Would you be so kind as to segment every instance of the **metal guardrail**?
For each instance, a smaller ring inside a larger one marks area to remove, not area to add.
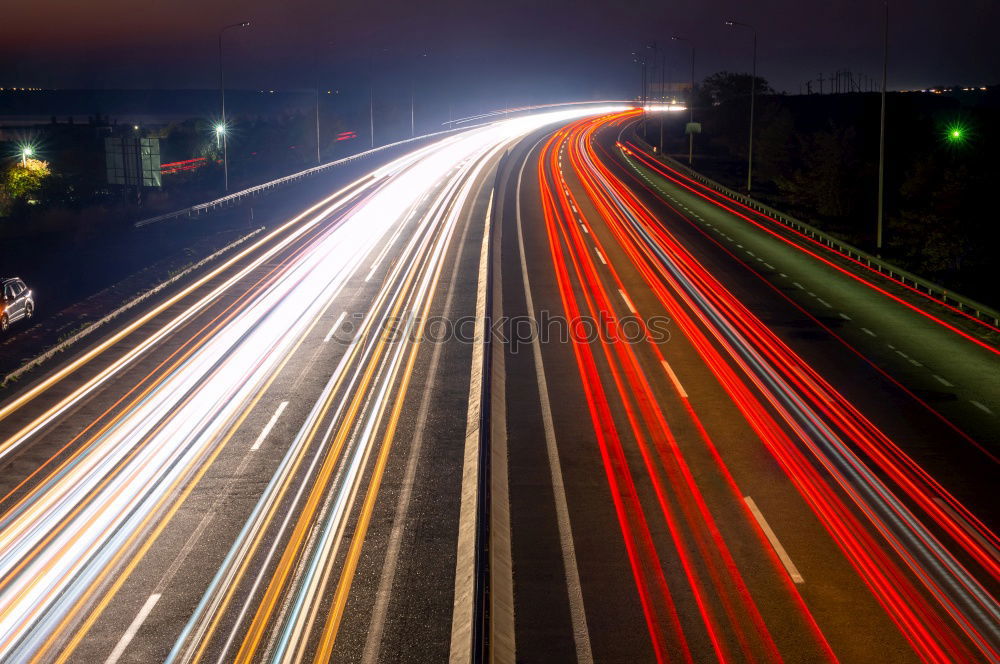
[[[256,196],[270,189],[313,175],[330,168],[371,156],[379,152],[406,144],[431,138],[469,130],[488,124],[496,114],[487,114],[463,119],[451,121],[451,128],[402,140],[368,150],[337,160],[306,169],[302,171],[241,190],[220,198],[135,222],[133,227],[141,227],[183,216],[194,216],[219,208],[239,204],[244,198]],[[581,104],[595,104],[614,103],[607,101],[594,101],[592,102],[574,102],[542,105],[541,107],[554,107]],[[455,128],[454,124],[461,122],[476,122],[480,122]],[[511,109],[512,115],[525,109]]]
[[[0,382],[0,389],[4,388],[11,382],[60,353],[126,312],[219,257],[249,240],[264,231],[264,227],[259,227],[248,234],[244,235],[177,273],[153,287],[137,295],[113,311],[96,321],[90,323],[78,331],[4,376]]]
[[[238,191],[216,199],[135,222],[134,227],[140,227],[184,216],[197,216],[202,213],[225,207],[237,205],[246,198],[258,196],[266,191],[319,173],[328,169],[362,159],[392,148],[433,137],[465,131],[472,127],[464,127],[457,129],[450,129],[406,139],[368,150],[307,169]]]
[[[824,232],[811,225],[794,218],[743,194],[735,191],[703,175],[669,156],[659,154],[655,156],[689,177],[821,243],[850,258],[865,264],[870,268],[949,307],[957,308],[961,312],[994,327],[1000,327],[1000,312],[903,269]],[[645,145],[651,155],[653,146],[633,132],[630,138],[637,143]]]

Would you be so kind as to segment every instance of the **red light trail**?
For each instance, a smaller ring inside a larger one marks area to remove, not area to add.
[[[913,510],[914,506],[993,580],[1000,579],[1000,566],[992,551],[1000,539],[721,285],[601,162],[592,146],[595,131],[630,119],[632,112],[578,121],[553,136],[543,148],[538,170],[545,221],[561,299],[571,320],[584,310],[618,325],[608,285],[618,288],[631,310],[635,301],[612,265],[597,266],[588,245],[609,256],[564,178],[562,155],[615,240],[695,349],[916,653],[928,663],[973,659],[973,648],[992,660],[997,657],[997,602]],[[670,653],[689,653],[660,564],[667,552],[658,552],[649,531],[649,515],[635,498],[634,478],[625,460],[623,435],[635,441],[686,579],[717,657],[723,662],[736,655],[752,661],[778,661],[780,655],[684,459],[632,346],[601,339],[598,357],[591,344],[576,341],[574,350],[655,653],[665,661]],[[788,600],[796,607],[821,653],[835,659],[814,619],[744,504],[744,515],[782,578]],[[743,496],[686,395],[678,394],[735,502]],[[979,340],[869,282],[863,283],[981,345]],[[621,402],[629,429],[616,424],[609,404]],[[728,205],[695,192],[774,235],[781,236]],[[860,279],[812,250],[798,248],[855,279]],[[649,351],[666,367],[660,348],[648,340]],[[624,149],[635,157],[635,145]]]

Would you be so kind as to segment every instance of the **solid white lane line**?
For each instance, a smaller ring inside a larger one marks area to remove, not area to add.
[[[148,597],[146,601],[116,645],[114,649],[105,661],[105,664],[116,664],[124,653],[128,646],[134,638],[137,632],[156,604],[161,597],[161,594],[153,594]]]
[[[663,367],[673,383],[675,387],[682,397],[682,398],[687,399],[688,395],[674,372],[668,362],[664,359],[662,362]]]
[[[343,311],[338,317],[322,341],[327,342],[332,338],[332,336],[340,326],[346,316],[347,311]]]
[[[943,385],[947,387],[955,387],[952,383],[936,374],[932,374],[935,379]]]
[[[638,314],[631,301],[625,293],[621,289],[617,289],[629,309],[633,314]]]
[[[481,412],[481,398],[483,375],[487,275],[489,260],[489,243],[494,192],[491,191],[481,244],[477,282],[477,293],[466,430],[461,488],[455,576],[455,587],[451,631],[449,661],[453,664],[463,664],[469,661],[472,651],[475,581],[476,506],[478,501]]]
[[[258,450],[273,428],[283,411],[288,405],[289,401],[282,401],[279,405],[275,412],[270,419],[253,444],[251,448],[252,451]]]
[[[797,584],[804,584],[804,579],[771,528],[756,504],[750,496],[745,496],[744,499],[751,512],[781,561],[793,582]]]
[[[601,263],[605,265],[607,264],[605,259],[599,250],[595,247],[594,250]]]
[[[490,349],[490,402],[484,406],[490,409],[490,457],[489,496],[490,506],[489,545],[490,595],[490,659],[493,664],[516,664],[516,634],[514,612],[513,566],[508,452],[505,347],[503,343],[493,343]],[[497,247],[492,256],[492,320],[500,320],[503,315],[503,269],[499,248],[503,242],[503,225],[495,230]]]
[[[578,664],[592,664],[593,659],[580,580],[560,458],[555,435],[549,394],[538,335],[532,335],[532,350],[546,445],[546,449],[555,506],[563,565],[577,660]],[[522,279],[527,310],[531,316],[535,311],[527,268],[527,263],[522,230],[520,203],[521,199],[520,190],[524,167],[523,163],[519,173],[516,197],[516,215]]]

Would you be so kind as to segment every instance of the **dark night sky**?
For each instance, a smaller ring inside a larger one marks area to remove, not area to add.
[[[55,87],[143,88],[212,87],[217,84],[216,34],[218,26],[249,18],[254,26],[227,34],[227,87],[262,88],[314,87],[318,76],[323,87],[354,84],[365,80],[370,61],[380,77],[402,76],[419,61],[417,75],[476,89],[485,86],[519,98],[536,95],[575,97],[633,94],[639,77],[629,53],[654,39],[666,42],[672,32],[690,37],[698,47],[697,77],[722,69],[749,70],[751,35],[722,25],[727,16],[756,25],[759,35],[759,72],[777,88],[797,93],[801,82],[842,67],[877,76],[881,50],[881,2],[858,0],[763,0],[755,2],[728,0],[619,1],[551,0],[492,2],[445,0],[426,2],[381,1],[267,0],[36,0],[32,2],[5,2],[0,39],[0,85]],[[890,87],[903,88],[945,83],[980,84],[1000,82],[1000,59],[996,45],[1000,5],[996,0],[892,2]],[[687,71],[687,52],[676,45],[671,48],[671,67]]]

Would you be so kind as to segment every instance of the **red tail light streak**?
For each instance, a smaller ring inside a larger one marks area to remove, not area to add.
[[[578,121],[546,143],[539,165],[543,210],[561,298],[569,316],[600,312],[615,322],[614,301],[605,284],[610,280],[633,305],[612,263],[597,265],[589,245],[609,256],[563,177],[568,172],[578,179],[603,224],[718,381],[877,600],[919,656],[930,663],[974,658],[973,652],[996,659],[1000,608],[978,576],[1000,580],[996,535],[732,295],[604,165],[593,148],[593,134],[600,128],[620,123],[627,113]],[[775,661],[780,655],[689,470],[630,345],[602,343],[597,356],[590,344],[573,344],[608,479],[655,651],[664,661],[686,651],[672,615],[672,599],[656,565],[665,556],[677,553],[717,657]],[[661,515],[650,514],[631,499],[633,478],[622,460],[622,432],[607,412],[610,400],[620,400],[658,499]],[[679,394],[735,501],[742,495],[686,394]],[[834,656],[794,585],[785,583],[786,599],[798,609],[819,651],[832,660]],[[663,518],[676,551],[658,552],[649,535],[649,519]],[[628,143],[622,149],[658,171],[664,170]],[[663,174],[693,192],[695,184],[670,171]],[[969,571],[952,550],[960,551],[979,568]],[[728,202],[718,204],[762,226]],[[914,307],[875,284],[869,285],[904,305]],[[818,250],[803,249],[819,260],[830,261]],[[937,320],[975,343],[979,341],[941,320]],[[650,351],[663,361],[661,349],[649,342]],[[745,513],[765,549],[764,536]]]

